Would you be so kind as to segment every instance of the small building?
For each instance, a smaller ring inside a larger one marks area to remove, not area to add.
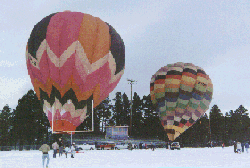
[[[130,126],[107,126],[105,127],[106,129],[106,138],[113,139],[128,139],[128,127]]]

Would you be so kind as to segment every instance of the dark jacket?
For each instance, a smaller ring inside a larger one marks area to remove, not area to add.
[[[249,148],[249,144],[247,142],[245,145],[245,148]]]
[[[241,147],[244,148],[245,144],[243,143],[241,143]]]
[[[139,143],[139,149],[142,149],[142,143]]]
[[[63,147],[63,142],[61,141],[63,140],[59,141],[58,145],[60,146],[58,147]]]
[[[237,149],[237,145],[235,141],[234,143],[234,151],[235,153]]]

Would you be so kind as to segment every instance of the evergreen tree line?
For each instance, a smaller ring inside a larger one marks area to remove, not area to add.
[[[44,112],[41,104],[33,90],[29,90],[18,102],[16,109],[12,109],[6,104],[0,112],[0,146],[6,146],[39,145],[44,141],[51,143],[62,135],[53,134],[49,131],[50,125],[48,120]],[[223,115],[217,105],[214,105],[209,112],[210,118],[206,114],[199,119],[196,123],[177,138],[176,141],[192,146],[196,145],[203,146],[212,141],[215,143],[224,143],[229,144],[236,140],[239,141],[248,141],[250,137],[250,120],[246,109],[242,105],[234,111],[232,109],[223,116]],[[129,136],[133,138],[156,138],[161,140],[168,141],[167,135],[163,128],[153,105],[152,104],[150,95],[145,96],[141,99],[134,91],[132,107],[132,131]],[[97,136],[105,134],[105,126],[126,126],[124,125],[130,126],[131,116],[131,102],[125,93],[117,92],[114,100],[114,106],[109,98],[106,99],[94,109],[94,132],[90,133],[76,133],[76,134]],[[90,112],[88,112],[89,116],[76,130],[90,130],[92,126],[92,118]]]
[[[221,111],[217,105],[214,105],[209,112],[209,117],[205,112],[205,115],[200,118],[194,125],[184,132],[181,136],[176,139],[176,141],[180,141],[182,144],[186,144],[186,146],[207,146],[213,144],[213,146],[221,145],[223,143],[226,145],[232,145],[234,141],[249,142],[250,138],[250,123],[249,114],[245,112],[249,111],[243,107],[245,106],[240,105],[235,111],[231,110],[223,115]]]

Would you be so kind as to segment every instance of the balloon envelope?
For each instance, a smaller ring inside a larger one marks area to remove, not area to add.
[[[26,51],[26,57],[27,67],[34,89],[43,105],[43,109],[52,125],[52,114],[53,116],[53,131],[74,131],[76,127],[80,125],[87,117],[87,104],[91,104],[92,99],[95,107],[107,97],[111,91],[115,88],[124,72],[125,64],[125,47],[122,39],[112,26],[98,18],[85,13],[65,11],[65,12],[54,13],[44,18],[34,26],[27,44]]]
[[[152,103],[156,105],[157,111],[160,117],[162,125],[167,132],[169,140],[174,141],[175,137],[176,138],[187,129],[194,124],[196,120],[200,118],[207,110],[212,99],[213,88],[212,81],[202,68],[196,66],[191,63],[183,63],[179,62],[174,64],[169,64],[161,68],[152,76],[150,84],[150,91]]]

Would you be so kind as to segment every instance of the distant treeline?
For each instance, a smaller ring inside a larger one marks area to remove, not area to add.
[[[190,146],[206,146],[212,142],[214,146],[223,144],[228,145],[232,145],[234,141],[246,142],[250,140],[250,120],[246,109],[241,105],[235,111],[231,110],[223,115],[221,111],[217,105],[214,105],[209,112],[210,118],[206,114],[202,117],[191,127],[187,130],[179,137],[175,140],[181,142]]]
[[[0,146],[33,145],[39,145],[45,140],[51,144],[54,140],[63,135],[57,134],[53,134],[49,131],[50,125],[48,120],[44,112],[41,104],[33,90],[29,90],[18,102],[16,109],[12,109],[6,104],[0,112]],[[235,111],[230,110],[224,117],[217,105],[214,105],[209,112],[210,118],[206,114],[199,119],[196,123],[177,138],[176,141],[178,141],[185,145],[194,146],[206,146],[210,140],[218,144],[224,143],[229,144],[233,141],[248,141],[250,137],[250,120],[246,109],[241,105]],[[132,131],[129,138],[156,138],[164,141],[168,141],[167,135],[162,126],[159,118],[151,101],[150,95],[145,96],[141,99],[134,91],[132,109]],[[106,99],[94,109],[94,132],[90,133],[75,133],[83,136],[86,135],[90,135],[93,137],[105,134],[105,126],[122,125],[126,125],[130,126],[131,102],[125,93],[117,92],[114,99],[114,104],[111,104],[111,100]],[[91,129],[92,123],[91,115],[75,130],[86,130]]]

